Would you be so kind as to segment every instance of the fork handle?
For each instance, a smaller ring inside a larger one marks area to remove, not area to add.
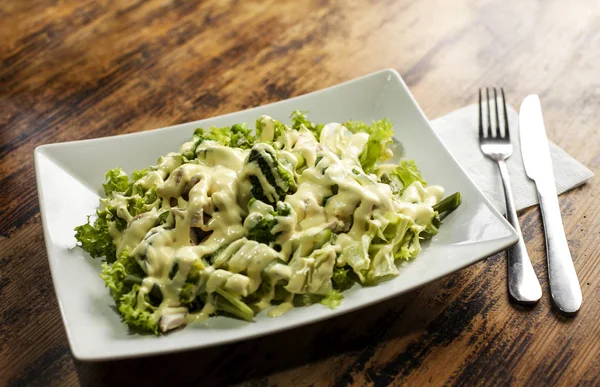
[[[508,249],[508,285],[510,295],[517,301],[523,303],[535,303],[541,298],[542,292],[540,284],[531,263],[522,234],[519,223],[514,202],[508,169],[504,160],[499,160],[498,164],[503,184],[506,203],[507,219],[514,228],[518,235],[518,239],[517,243]]]

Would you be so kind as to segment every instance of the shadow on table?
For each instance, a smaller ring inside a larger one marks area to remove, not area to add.
[[[268,375],[314,362],[344,353],[357,355],[373,344],[408,335],[415,330],[424,330],[426,324],[437,316],[445,306],[442,302],[434,306],[425,306],[425,301],[418,294],[428,293],[440,286],[437,281],[426,286],[372,306],[313,324],[250,340],[209,348],[143,358],[101,362],[75,362],[81,385],[151,385],[167,383],[171,384],[228,385],[247,380],[259,379]],[[410,319],[409,324],[405,320],[405,316]]]

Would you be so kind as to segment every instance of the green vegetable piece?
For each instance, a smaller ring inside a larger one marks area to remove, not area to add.
[[[276,203],[276,210],[266,214],[256,213],[250,212],[251,216],[246,218],[245,227],[249,228],[247,238],[258,242],[268,244],[277,240],[277,239],[284,231],[284,229],[273,233],[273,229],[280,223],[278,217],[286,217],[290,215],[292,210],[291,206],[287,203],[281,202]]]
[[[462,200],[460,192],[457,192],[445,198],[438,203],[432,207],[434,211],[437,211],[440,215],[441,220],[452,212],[461,205]]]
[[[275,141],[279,140],[282,135],[289,129],[283,124],[279,121],[267,116],[263,115],[257,119],[255,124],[256,130],[256,137],[258,142],[274,144]]]
[[[369,134],[369,139],[359,156],[359,160],[363,169],[367,173],[372,172],[377,161],[384,161],[390,157],[388,148],[392,141],[393,131],[391,122],[385,118],[378,121],[374,121],[371,126],[359,121],[348,121],[343,125],[353,133],[363,132]]]
[[[324,126],[323,124],[315,124],[308,120],[307,115],[307,111],[294,110],[290,117],[292,120],[292,129],[300,130],[303,126],[310,131],[311,131],[317,140],[320,138],[321,132]]]
[[[215,302],[217,310],[220,310],[240,318],[247,321],[252,321],[254,317],[254,313],[252,309],[242,301],[230,293],[225,290],[221,288],[217,288],[215,292],[219,295],[215,297],[216,302]]]
[[[402,191],[416,181],[420,182],[424,187],[426,184],[414,160],[402,160],[401,164],[396,168],[395,173],[399,178],[403,185],[403,189]]]
[[[185,304],[192,302],[195,298],[194,285],[190,283],[185,283],[182,287],[180,293],[179,292],[180,300],[181,302]]]
[[[342,291],[350,288],[356,282],[350,275],[350,270],[349,266],[340,267],[336,266],[333,270],[332,281],[334,289]]]
[[[188,309],[189,313],[195,313],[201,311],[205,304],[205,298],[204,300],[205,295],[197,295],[192,301],[186,304],[186,305]]]
[[[112,222],[116,225],[117,229],[121,231],[125,229],[127,222],[116,215],[116,209],[113,207],[108,207],[105,209],[96,211],[97,218],[92,225],[89,215],[86,224],[75,227],[75,239],[79,242],[79,246],[89,253],[94,258],[104,256],[109,263],[116,261],[116,247],[110,234],[109,230],[109,226]]]
[[[415,258],[420,252],[422,248],[420,244],[420,239],[419,234],[411,228],[407,230],[399,249],[395,254],[393,258],[398,259],[409,260]]]
[[[248,172],[241,172],[249,177],[251,185],[251,193],[254,198],[268,204],[274,205],[278,200],[282,200],[286,195],[296,192],[296,182],[292,171],[281,163],[276,155],[274,148],[270,145],[264,143],[260,143],[253,146],[243,168]],[[258,166],[260,173],[264,179],[259,179],[259,176],[255,175],[256,171],[254,166]],[[268,195],[264,192],[270,192],[275,189],[276,193],[275,197],[270,193]]]
[[[143,177],[147,175],[150,171],[150,169],[148,168],[146,169],[138,170],[134,170],[134,172],[132,174],[132,178],[133,182],[136,182]]]
[[[198,284],[201,278],[200,273],[200,272],[206,268],[207,264],[202,258],[199,260],[194,262],[188,273],[186,280],[186,283],[197,284]]]
[[[311,294],[307,293],[305,294],[297,294],[294,298],[293,302],[294,306],[310,306],[314,304],[319,303],[324,299],[324,295]]]
[[[365,282],[365,276],[370,266],[370,260],[368,252],[368,247],[370,243],[370,239],[367,235],[363,235],[364,240],[358,241],[344,249],[341,254],[341,260],[348,263],[348,264],[358,276],[361,282]]]
[[[128,324],[132,328],[141,330],[141,331],[153,333],[157,335],[159,334],[159,315],[153,313],[153,310],[143,305],[138,305],[137,303],[138,297],[137,296],[141,285],[135,284],[130,291],[119,298],[117,302],[118,306],[118,310],[122,317],[124,322]]]
[[[102,270],[100,277],[104,280],[106,285],[110,289],[112,297],[117,301],[126,293],[130,291],[131,287],[136,283],[131,282],[134,277],[141,278],[145,277],[145,274],[137,262],[135,258],[125,251],[120,254],[118,259],[112,265],[105,261],[102,265]],[[129,281],[124,280],[129,277]]]
[[[119,168],[115,168],[108,171],[105,176],[106,180],[103,184],[103,188],[106,195],[109,196],[114,192],[119,192],[124,193],[129,190],[131,185],[129,181],[129,177]]]
[[[314,245],[313,245],[315,250],[320,248],[327,243],[331,239],[332,233],[331,229],[327,228],[325,228],[317,233],[314,237]]]
[[[132,287],[135,284],[142,285],[143,279],[140,277],[136,275],[127,274],[123,281],[125,285],[128,285]]]
[[[149,301],[151,305],[155,306],[159,306],[162,302],[163,298],[163,295],[159,285],[155,283],[154,283],[149,293],[148,294]]]
[[[135,216],[142,213],[147,211],[146,204],[146,200],[143,198],[139,196],[134,196],[127,199],[127,209],[131,216]]]
[[[182,147],[182,155],[189,160],[195,158],[196,149],[203,141],[214,141],[221,145],[231,147],[245,149],[250,149],[254,144],[255,139],[252,134],[252,130],[245,124],[236,124],[229,127],[211,127],[208,131],[201,128],[196,129],[191,140]]]
[[[321,303],[321,304],[330,308],[330,309],[334,309],[338,307],[341,303],[344,297],[342,293],[338,290],[333,290],[319,302]]]

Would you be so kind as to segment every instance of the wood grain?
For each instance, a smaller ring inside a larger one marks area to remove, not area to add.
[[[600,220],[596,180],[561,196],[560,202],[567,235],[582,286],[584,304],[575,318],[564,318],[551,307],[547,281],[543,232],[538,209],[525,210],[520,216],[526,242],[545,294],[539,305],[527,309],[512,304],[507,297],[505,256],[500,254],[412,292],[374,306],[310,326],[236,344],[166,356],[108,362],[84,363],[74,360],[70,352],[50,276],[40,222],[32,159],[33,149],[41,144],[141,131],[227,113],[317,90],[388,66],[399,70],[427,115],[434,118],[475,101],[478,86],[503,85],[514,107],[530,92],[541,95],[549,138],[597,173],[600,169],[600,75],[600,3],[594,0],[572,2],[501,0],[346,1],[336,0],[280,1],[80,0],[2,0],[0,10],[0,385],[109,385],[126,383],[220,385],[234,384],[261,385],[600,385]]]

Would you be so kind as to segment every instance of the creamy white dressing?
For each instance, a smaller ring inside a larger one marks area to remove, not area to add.
[[[126,197],[114,194],[110,203],[128,224],[121,233],[112,222],[110,232],[119,253],[126,251],[134,255],[147,275],[143,280],[138,300],[142,304],[155,286],[159,286],[163,296],[158,312],[171,316],[160,323],[162,328],[171,329],[182,324],[203,320],[217,311],[218,289],[223,289],[240,300],[256,292],[266,280],[272,289],[252,305],[259,310],[267,308],[275,296],[274,285],[281,284],[290,293],[282,303],[269,312],[269,316],[281,315],[291,308],[294,294],[329,294],[333,289],[331,280],[334,267],[349,264],[361,278],[368,270],[371,277],[381,264],[386,273],[397,274],[393,258],[392,243],[380,249],[376,257],[369,256],[368,248],[375,233],[383,238],[383,231],[391,221],[385,214],[394,214],[423,227],[431,223],[434,213],[432,206],[441,200],[445,190],[437,186],[425,186],[416,182],[405,188],[401,197],[395,195],[389,185],[379,181],[376,175],[364,173],[358,158],[370,137],[365,133],[352,133],[341,124],[333,123],[324,126],[319,142],[305,126],[298,130],[287,130],[277,139],[275,121],[263,115],[261,141],[276,142],[284,149],[275,149],[270,145],[261,143],[252,148],[264,158],[271,169],[265,173],[257,163],[248,162],[250,151],[224,146],[212,141],[203,141],[195,150],[191,141],[181,146],[180,153],[171,153],[159,160],[158,165],[134,184],[146,190],[154,188],[162,203],[160,207],[134,217],[127,211]],[[264,218],[271,216],[277,223],[270,232],[278,237],[271,246],[247,239],[249,230]],[[181,291],[186,287],[192,287],[193,293],[206,294],[203,309],[189,314],[181,299]],[[251,176],[259,183],[265,196],[271,204],[282,200],[292,208],[290,214],[283,216],[275,214],[275,206],[253,199]],[[281,167],[293,175],[297,186],[282,199],[279,192],[290,188],[280,175]],[[195,152],[197,158],[187,163],[181,155]],[[404,227],[394,238],[395,243],[401,240],[408,227]],[[273,153],[286,162],[277,166],[272,158]],[[196,276],[196,282],[190,282],[190,276]],[[302,165],[298,171],[291,170]]]

